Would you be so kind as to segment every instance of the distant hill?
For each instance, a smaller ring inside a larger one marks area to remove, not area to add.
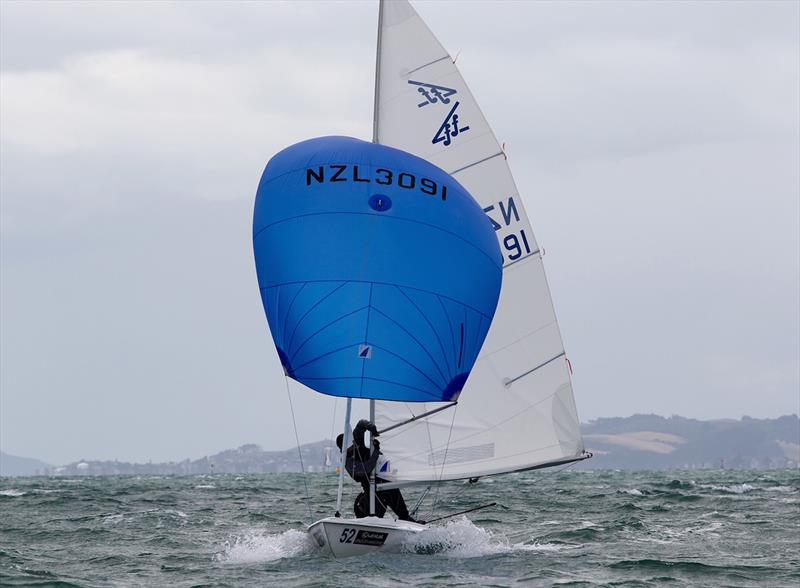
[[[757,419],[745,417],[739,420],[717,420],[703,421],[676,416],[638,415],[629,417],[601,418],[582,425],[586,448],[594,453],[593,459],[582,462],[576,466],[583,469],[635,469],[724,468],[747,469],[800,468],[800,420],[796,414],[774,419]],[[139,464],[127,462],[84,460],[59,467],[52,467],[39,461],[0,454],[0,472],[4,475],[34,475],[41,472],[50,475],[185,475],[219,473],[261,473],[300,472],[297,448],[278,451],[266,451],[257,445],[249,444],[195,460],[176,462]],[[331,441],[325,440],[301,446],[305,471],[323,471],[333,469],[338,454]]]
[[[636,415],[624,418],[603,418],[581,425],[586,447],[595,454],[594,458],[580,465],[585,468],[644,469],[700,468],[718,468],[755,469],[797,467],[800,462],[800,421],[797,415],[785,416],[775,419],[758,419],[744,417],[740,420],[717,420],[703,421],[676,416],[667,418],[656,415]]]
[[[28,476],[41,474],[53,466],[36,459],[16,456],[5,453],[0,451],[0,476]]]
[[[179,462],[149,463],[142,464],[116,461],[83,460],[59,467],[51,468],[46,472],[49,475],[189,475],[223,473],[248,473],[252,474],[294,472],[301,471],[297,447],[280,451],[266,451],[256,444],[247,444],[235,449],[227,450],[195,460],[186,460]],[[334,467],[325,465],[328,454],[333,459],[332,441],[319,441],[301,446],[304,469],[308,472],[323,471]]]

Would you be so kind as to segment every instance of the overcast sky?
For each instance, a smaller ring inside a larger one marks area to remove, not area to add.
[[[370,139],[377,3],[140,3],[3,2],[0,6],[0,178],[2,223],[0,445],[3,451],[63,463],[81,458],[156,460],[195,458],[248,442],[281,450],[295,443],[285,384],[259,299],[251,245],[252,206],[259,176],[271,155],[296,141],[331,133]],[[514,3],[415,3],[416,8],[452,54],[507,152],[544,258],[574,378],[576,400],[582,420],[641,412],[704,418],[772,417],[800,411],[800,2]],[[292,385],[302,442],[330,436],[335,401]],[[338,401],[337,430],[344,402]]]

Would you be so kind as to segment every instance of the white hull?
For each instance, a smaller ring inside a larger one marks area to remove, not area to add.
[[[346,557],[366,554],[376,552],[399,552],[407,541],[415,535],[425,529],[424,525],[412,522],[370,517],[355,519],[348,519],[329,517],[314,523],[308,527],[308,531],[320,547],[328,551],[335,557]]]

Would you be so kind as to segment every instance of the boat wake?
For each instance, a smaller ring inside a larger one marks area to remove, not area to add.
[[[421,554],[435,554],[463,558],[480,557],[488,555],[525,551],[534,551],[551,552],[574,548],[576,546],[548,543],[513,543],[503,536],[477,526],[465,516],[450,522],[443,526],[437,526],[429,528],[412,537],[403,547],[406,552]]]
[[[224,544],[223,551],[215,556],[216,562],[237,564],[248,563],[261,563],[310,554],[320,551],[307,532],[292,529],[281,533],[272,534],[254,530],[233,538]]]

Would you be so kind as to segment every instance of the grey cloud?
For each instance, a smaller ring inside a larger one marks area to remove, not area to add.
[[[250,246],[252,199],[261,170],[272,153],[300,139],[326,134],[370,135],[376,7],[365,3],[2,3],[0,210],[2,217],[0,443],[5,451],[34,455],[55,463],[85,457],[132,459],[195,457],[246,441],[287,448],[295,442],[285,387],[260,305]],[[416,6],[453,55],[462,48],[459,65],[501,141],[508,141],[509,160],[541,244],[568,353],[574,366],[578,407],[582,418],[651,411],[701,417],[773,416],[796,409],[800,379],[799,254],[798,3],[431,3]],[[334,401],[296,388],[293,394],[302,441],[329,435]]]

